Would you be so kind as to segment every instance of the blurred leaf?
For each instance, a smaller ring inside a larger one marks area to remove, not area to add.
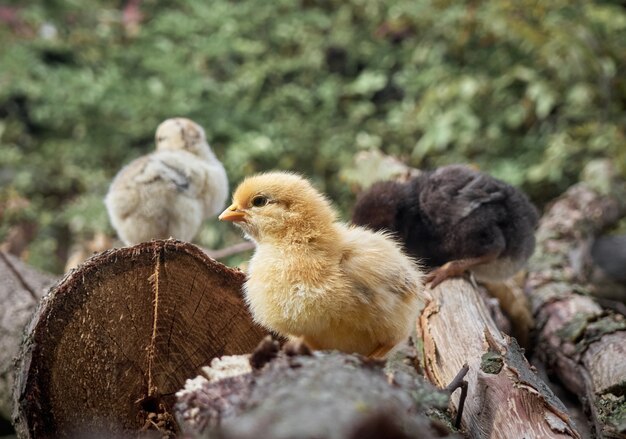
[[[152,150],[156,125],[170,116],[190,117],[205,127],[210,143],[227,168],[232,187],[247,174],[273,168],[291,169],[308,175],[348,213],[354,196],[348,184],[339,177],[358,151],[375,148],[407,159],[414,167],[431,167],[454,162],[468,162],[526,189],[537,203],[545,203],[577,179],[585,163],[596,158],[610,157],[626,174],[626,10],[617,2],[584,0],[460,2],[429,0],[296,2],[280,0],[262,5],[255,1],[199,0],[142,1],[135,26],[126,19],[120,2],[108,0],[11,2],[15,20],[0,25],[0,184],[30,202],[39,232],[29,252],[30,261],[43,268],[60,270],[68,244],[109,228],[101,201],[113,176],[125,163]],[[218,248],[241,238],[236,230],[209,220],[197,242]],[[0,235],[20,218],[2,219]]]

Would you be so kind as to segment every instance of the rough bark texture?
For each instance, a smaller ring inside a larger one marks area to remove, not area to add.
[[[388,364],[387,374],[383,368],[383,363],[367,360],[360,356],[333,352],[295,352],[287,347],[287,352],[278,352],[278,347],[267,340],[252,356],[233,356],[215,360],[210,368],[204,370],[205,377],[200,376],[187,382],[185,388],[177,396],[176,414],[184,431],[191,437],[218,437],[223,439],[264,438],[412,438],[457,437],[440,422],[428,418],[424,413],[430,408],[444,408],[449,395],[435,389],[417,375],[413,366],[397,358]]]
[[[596,436],[609,438],[626,437],[626,321],[623,315],[602,308],[592,297],[594,286],[588,283],[590,272],[589,259],[581,256],[597,234],[620,218],[625,212],[626,200],[619,184],[610,185],[613,189],[603,195],[583,182],[569,189],[564,195],[554,202],[542,219],[538,232],[538,244],[527,281],[527,287],[537,324],[537,355],[562,381],[568,389],[577,394],[590,413]]]
[[[186,379],[196,375],[199,368],[217,356],[251,352],[266,332],[253,324],[241,297],[242,273],[219,264],[193,245],[173,240],[148,242],[131,247],[107,251],[92,258],[64,278],[43,300],[28,328],[16,377],[14,422],[19,436],[25,438],[83,436],[96,431],[108,437],[155,427],[165,434],[178,431],[171,413],[175,391],[180,389]]]
[[[551,438],[580,437],[563,404],[530,367],[516,341],[498,330],[482,300],[471,284],[462,279],[456,278],[444,282],[432,291],[433,301],[426,306],[419,319],[418,328],[424,343],[424,368],[427,376],[437,387],[442,387],[451,381],[465,362],[470,368],[467,375],[468,393],[462,420],[462,425],[470,438]],[[456,395],[451,399],[455,409],[459,401]]]
[[[13,384],[13,375],[14,361],[17,356],[24,328],[45,292],[55,281],[54,277],[37,271],[23,263],[13,255],[0,251],[0,404],[0,417],[11,419],[11,391]]]

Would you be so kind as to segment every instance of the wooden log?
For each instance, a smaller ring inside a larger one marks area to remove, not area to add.
[[[356,154],[351,165],[341,171],[341,179],[350,187],[353,192],[357,192],[365,190],[378,181],[391,180],[405,181],[420,174],[420,170],[408,166],[398,158],[393,156],[387,155],[376,149],[362,151]]]
[[[463,414],[462,424],[469,438],[576,438],[580,437],[564,405],[535,373],[525,358],[515,339],[502,334],[497,328],[481,298],[472,285],[459,277],[444,282],[431,291],[433,299],[422,312],[418,324],[418,332],[423,339],[424,369],[431,382],[440,388],[448,384],[465,362],[470,366],[467,376],[468,393]],[[452,402],[454,408],[458,408],[458,395],[453,395]]]
[[[548,369],[559,377],[566,387],[580,398],[590,416],[597,438],[626,438],[626,321],[623,315],[601,307],[593,297],[594,285],[589,283],[588,258],[580,258],[581,251],[604,229],[617,221],[626,211],[626,199],[620,182],[613,182],[604,193],[594,189],[588,183],[582,182],[572,187],[551,205],[539,223],[537,250],[532,260],[526,287],[537,323],[537,357],[547,365]],[[605,174],[610,176],[610,169]]]
[[[42,273],[25,264],[13,255],[0,251],[0,316],[0,417],[11,419],[11,390],[13,386],[13,373],[15,357],[17,356],[24,329],[28,321],[35,310],[40,299],[48,288],[56,281],[52,275]]]
[[[67,275],[42,301],[28,329],[16,376],[14,424],[21,438],[80,437],[96,433],[109,437],[156,427],[165,435],[177,433],[178,427],[171,415],[175,392],[181,388],[185,380],[196,375],[199,368],[219,355],[249,353],[267,333],[253,323],[241,296],[244,274],[218,263],[192,244],[172,240],[143,243],[133,247],[110,250],[95,256]]]
[[[191,438],[218,437],[222,439],[267,438],[277,439],[290,438],[413,438],[460,437],[450,431],[438,420],[429,418],[424,414],[428,410],[445,408],[449,394],[435,389],[416,374],[413,366],[398,358],[387,363],[387,373],[383,367],[384,363],[367,359],[361,356],[334,352],[311,352],[306,349],[291,348],[287,343],[284,351],[278,352],[278,344],[266,340],[252,356],[230,356],[214,360],[211,366],[203,369],[204,375],[188,381],[177,397],[176,414],[186,436]]]

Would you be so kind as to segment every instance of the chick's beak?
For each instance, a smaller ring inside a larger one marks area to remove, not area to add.
[[[224,221],[239,222],[244,220],[246,215],[243,211],[239,210],[239,206],[237,204],[233,203],[219,215],[218,220]]]

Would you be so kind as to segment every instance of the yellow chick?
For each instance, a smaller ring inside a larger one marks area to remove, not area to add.
[[[346,352],[354,352],[374,358],[383,358],[397,345],[407,339],[427,296],[422,284],[422,274],[415,262],[405,255],[398,244],[383,232],[375,232],[356,226],[350,226],[337,222],[337,216],[329,201],[305,179],[292,173],[271,172],[244,179],[235,192],[232,205],[219,216],[221,220],[234,222],[258,245],[249,263],[245,292],[246,300],[256,321],[267,328],[290,338],[301,338],[311,349],[335,349]]]
[[[228,193],[228,180],[223,166],[215,156],[206,140],[203,128],[191,120],[183,118],[172,118],[161,123],[156,132],[156,152],[138,158],[123,168],[114,179],[105,200],[111,222],[121,240],[128,246],[153,239],[173,237],[185,241],[191,241],[200,229],[203,220],[216,215],[223,209]]]

